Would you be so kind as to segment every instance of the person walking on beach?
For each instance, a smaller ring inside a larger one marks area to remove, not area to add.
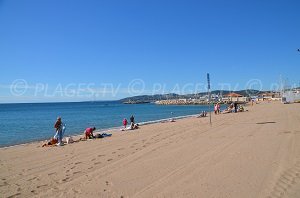
[[[220,114],[221,112],[220,107],[220,103],[217,103],[217,113]]]
[[[130,119],[131,125],[133,123],[134,124],[135,123],[135,119],[133,115],[130,117]]]
[[[124,128],[126,128],[128,123],[127,119],[125,118],[124,117],[123,124]]]
[[[63,136],[62,131],[62,124],[61,117],[58,117],[56,122],[55,123],[54,128],[56,129],[56,133],[55,136],[58,141],[58,144],[56,145],[62,145],[62,134]]]

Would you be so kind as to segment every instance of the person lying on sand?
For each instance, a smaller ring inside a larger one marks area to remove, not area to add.
[[[233,102],[232,104],[231,104],[226,108],[228,109],[225,109],[222,113],[224,114],[231,113],[235,111]]]
[[[125,128],[119,130],[124,131],[139,129],[139,124],[130,123],[132,124],[128,127],[124,129]]]
[[[101,138],[110,137],[113,135],[111,134],[104,133],[100,134],[101,133],[97,134],[96,134],[92,136],[90,136],[90,139],[96,139]],[[83,141],[87,140],[85,139],[87,138],[81,138],[78,140]]]
[[[42,147],[51,146],[56,146],[56,145],[58,142],[58,140],[52,137],[50,141],[42,145]]]
[[[197,118],[206,117],[207,116],[207,112],[206,111],[202,111],[200,115],[198,116],[197,117]]]
[[[132,121],[130,128],[132,130],[138,129],[139,128],[139,124],[134,124]]]

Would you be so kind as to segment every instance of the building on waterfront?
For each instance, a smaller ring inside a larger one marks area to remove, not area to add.
[[[258,96],[258,100],[261,101],[279,101],[281,100],[281,96],[279,92],[266,92],[264,93],[263,93]]]
[[[235,93],[229,93],[231,94],[227,94],[223,96],[222,100],[224,103],[237,102],[248,102],[250,101],[249,97],[246,97],[242,95]]]
[[[285,103],[289,103],[300,102],[300,89],[292,89],[294,90],[285,91],[283,92],[282,97],[282,102]]]

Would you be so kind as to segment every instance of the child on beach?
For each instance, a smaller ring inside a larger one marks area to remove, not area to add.
[[[125,118],[124,117],[123,124],[124,128],[126,128],[128,123],[127,119]]]

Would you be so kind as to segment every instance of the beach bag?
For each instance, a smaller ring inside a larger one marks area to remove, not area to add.
[[[58,138],[58,134],[59,136],[58,132],[59,133],[57,130],[53,138],[57,140]]]
[[[66,128],[66,124],[64,124],[62,123],[61,131],[62,129],[61,137],[62,135],[61,140],[63,138]]]

